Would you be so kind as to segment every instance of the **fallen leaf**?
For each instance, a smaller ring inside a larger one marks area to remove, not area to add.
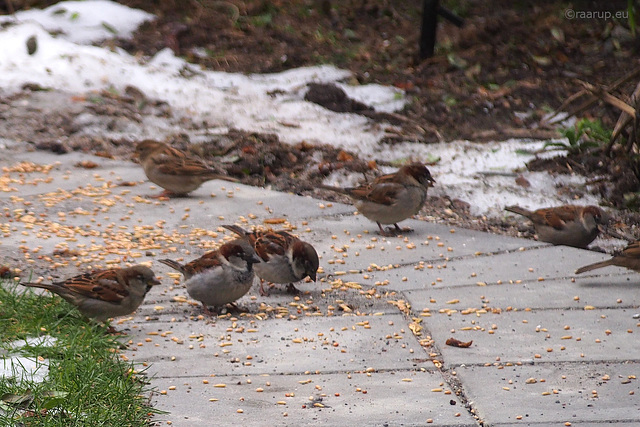
[[[454,338],[450,338],[446,341],[446,345],[447,345],[460,348],[467,348],[471,346],[473,342],[474,341],[464,342],[460,341]]]
[[[86,169],[93,169],[99,166],[98,164],[92,161],[86,160],[85,161],[81,161],[75,164],[76,167],[78,167]]]
[[[520,175],[516,178],[515,183],[524,188],[528,188],[532,186],[531,185],[529,181],[522,175]]]
[[[337,160],[340,161],[351,161],[353,160],[353,156],[350,154],[344,151],[340,151],[337,156]]]

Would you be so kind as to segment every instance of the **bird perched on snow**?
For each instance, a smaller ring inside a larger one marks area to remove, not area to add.
[[[589,271],[609,266],[618,266],[633,270],[640,273],[640,241],[635,241],[627,246],[623,251],[608,260],[595,263],[579,268],[575,271],[575,274],[580,274]]]
[[[183,265],[175,261],[166,259],[158,261],[182,273],[184,277],[184,282],[189,295],[202,303],[205,313],[211,315],[207,306],[220,307],[226,304],[232,303],[248,293],[252,285],[254,276],[253,265],[261,261],[251,250],[247,250],[241,245],[233,242],[229,242],[195,260]]]
[[[204,182],[215,179],[238,182],[236,179],[219,174],[200,159],[189,156],[184,152],[161,142],[150,140],[146,140],[136,144],[135,155],[140,161],[146,175],[150,181],[162,187],[165,191],[159,196],[184,196],[200,187]]]
[[[235,233],[248,241],[262,262],[254,265],[255,274],[261,279],[260,291],[262,295],[266,294],[262,285],[262,281],[280,284],[287,284],[287,291],[291,293],[299,293],[293,283],[308,277],[315,281],[319,263],[319,259],[315,248],[310,244],[299,239],[284,231],[258,231],[248,232],[236,225],[223,225],[223,227]]]
[[[426,166],[420,163],[413,163],[402,167],[396,172],[378,177],[373,182],[350,188],[340,188],[321,184],[319,187],[347,195],[352,199],[356,208],[367,218],[376,222],[379,227],[381,235],[387,236],[404,231],[410,231],[410,229],[401,229],[397,223],[418,213],[426,201],[428,188],[433,186],[435,182]],[[392,224],[396,227],[393,233],[384,230],[381,224]]]
[[[506,206],[505,210],[525,216],[532,221],[539,240],[557,245],[563,245],[581,248],[586,248],[598,235],[602,231],[607,220],[607,216],[604,211],[595,206],[562,205],[557,207],[544,208],[533,211],[517,206]]]
[[[144,265],[137,265],[129,268],[117,268],[86,273],[58,282],[50,284],[40,283],[20,283],[25,286],[46,289],[58,295],[78,308],[81,313],[88,317],[102,322],[110,318],[130,314],[137,309],[152,286],[160,284],[152,270]]]

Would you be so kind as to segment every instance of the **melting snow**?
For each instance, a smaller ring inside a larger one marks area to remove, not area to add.
[[[573,202],[565,192],[558,192],[557,187],[565,185],[585,185],[582,177],[552,177],[545,173],[528,173],[523,166],[534,154],[521,154],[522,149],[534,153],[544,143],[513,140],[481,144],[463,141],[427,145],[407,142],[390,146],[380,143],[385,128],[359,115],[335,113],[303,100],[309,82],[334,82],[346,91],[349,96],[385,112],[399,111],[405,104],[404,92],[396,88],[374,85],[353,86],[348,84],[352,73],[329,66],[306,67],[269,75],[251,75],[206,71],[177,57],[168,49],[158,52],[153,58],[139,59],[119,49],[114,51],[89,44],[113,36],[128,37],[142,22],[154,18],[150,14],[108,1],[83,1],[79,2],[62,2],[43,10],[31,10],[0,18],[0,22],[15,21],[0,31],[0,89],[7,93],[17,93],[26,82],[73,93],[113,88],[122,92],[127,85],[133,85],[150,97],[166,101],[176,114],[211,123],[210,133],[222,133],[231,127],[249,131],[276,133],[284,142],[295,143],[302,141],[328,144],[358,153],[365,158],[390,160],[411,159],[424,161],[435,158],[441,158],[431,169],[437,183],[431,194],[447,195],[469,202],[475,214],[502,215],[502,208],[508,204],[518,204],[531,208]],[[361,177],[333,175],[326,182],[349,183]],[[37,50],[32,56],[27,53],[26,42],[33,35],[37,40]],[[525,189],[514,182],[519,173],[532,185]],[[578,203],[598,204],[596,197],[588,197]]]

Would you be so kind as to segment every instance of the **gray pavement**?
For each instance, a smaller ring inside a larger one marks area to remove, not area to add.
[[[112,324],[129,335],[129,348],[122,354],[147,373],[155,390],[151,397],[155,407],[168,413],[156,417],[158,425],[342,425],[350,419],[361,425],[432,425],[447,426],[500,425],[592,425],[608,422],[640,424],[640,369],[639,320],[632,317],[640,310],[639,276],[614,266],[574,278],[575,267],[609,257],[604,254],[494,235],[417,220],[406,221],[416,232],[395,239],[375,235],[376,226],[346,205],[217,181],[207,183],[188,198],[159,201],[148,197],[161,191],[146,181],[141,169],[136,164],[80,154],[25,153],[8,147],[0,162],[5,169],[0,195],[2,237],[0,259],[37,276],[66,277],[92,266],[115,266],[146,261],[162,279],[164,285],[153,289],[135,316],[115,320]],[[238,304],[248,311],[227,313],[213,319],[203,316],[201,306],[190,299],[172,270],[156,261],[161,258],[194,259],[231,236],[219,225],[230,223],[264,226],[267,221],[275,228],[288,227],[315,246],[321,257],[320,281],[298,285],[304,293],[295,299],[276,286],[267,297],[260,296],[256,285]],[[23,160],[53,166],[48,172],[14,167]],[[444,343],[450,338],[473,342],[469,348],[450,347]],[[83,160],[97,164],[89,170],[77,166]]]

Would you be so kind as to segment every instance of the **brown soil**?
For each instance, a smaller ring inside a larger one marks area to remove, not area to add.
[[[453,0],[441,2],[466,20],[462,29],[440,19],[436,55],[423,61],[417,56],[421,14],[421,1],[351,0],[340,1],[282,0],[173,1],[121,0],[123,4],[152,12],[159,18],[142,26],[131,40],[110,40],[104,44],[117,45],[134,54],[150,56],[167,46],[182,56],[209,69],[234,72],[274,72],[301,66],[329,63],[351,70],[359,83],[379,83],[403,88],[411,102],[400,114],[378,114],[337,92],[320,102],[337,111],[355,111],[376,120],[387,120],[403,126],[402,137],[425,143],[462,138],[477,141],[515,137],[549,138],[559,135],[556,129],[540,125],[540,119],[582,88],[578,80],[606,86],[638,66],[638,42],[629,35],[627,19],[567,19],[564,12],[574,4],[567,2]],[[245,183],[306,194],[321,194],[311,189],[325,175],[339,167],[366,172],[375,166],[356,156],[330,147],[282,144],[275,135],[251,134],[233,129],[229,134],[196,146],[177,134],[174,143],[206,158],[221,154],[236,159],[222,166]],[[73,107],[44,118],[16,110],[20,97],[34,96],[34,87],[19,96],[0,100],[6,137],[30,142],[38,149],[95,151],[108,156],[130,156],[132,146],[126,141],[89,137],[79,132],[73,118],[83,108],[113,121],[124,120],[139,121],[141,115],[171,116],[170,107],[146,98],[134,88],[121,95],[99,93],[100,101],[80,100]],[[615,150],[614,161],[594,152],[532,163],[531,168],[551,169],[561,173],[581,173],[594,178],[608,203],[619,208],[638,205],[633,194],[639,191],[638,166],[623,150]],[[512,224],[472,217],[463,201],[440,199],[431,201],[428,216],[433,219],[501,233],[517,234],[523,232]],[[628,2],[618,0],[609,2],[580,2],[574,10],[624,12]],[[612,128],[620,112],[601,103],[583,113],[588,117],[601,119],[606,127]],[[14,8],[44,6],[52,1],[12,1]],[[308,168],[313,152],[322,150],[324,162],[316,167]],[[628,95],[637,82],[633,81],[620,89]]]

